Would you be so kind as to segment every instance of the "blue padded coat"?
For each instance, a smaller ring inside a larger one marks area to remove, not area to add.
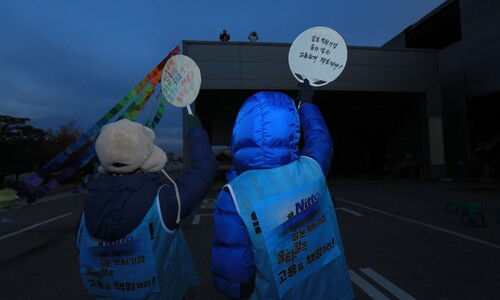
[[[326,177],[329,172],[333,151],[333,143],[324,120],[318,108],[314,104],[306,103],[301,106],[298,112],[292,99],[284,93],[276,92],[259,92],[246,100],[240,109],[233,128],[232,141],[232,151],[234,166],[237,175],[249,170],[274,168],[288,164],[296,160],[301,156],[307,156],[317,161]],[[231,299],[246,298],[251,294],[254,288],[255,274],[254,259],[250,237],[246,228],[236,209],[229,192],[223,189],[218,196],[214,217],[214,233],[212,249],[212,267],[213,282],[216,289]],[[304,149],[298,149],[302,126]]]

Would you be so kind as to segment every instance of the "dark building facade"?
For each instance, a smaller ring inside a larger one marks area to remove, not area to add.
[[[414,25],[408,28],[382,47],[364,47],[348,46],[348,59],[344,71],[334,82],[316,89],[314,101],[323,113],[335,144],[335,153],[330,176],[396,176],[431,179],[461,175],[474,169],[474,152],[478,156],[476,164],[482,165],[486,158],[473,151],[495,134],[489,134],[499,128],[498,84],[499,50],[499,1],[462,1],[446,2]],[[272,90],[285,92],[292,98],[297,95],[298,85],[288,66],[288,50],[292,44],[272,43],[183,41],[182,52],[198,63],[202,76],[202,84],[194,109],[201,118],[215,148],[227,148],[230,144],[232,125],[241,104],[247,97],[260,90]],[[482,25],[488,25],[486,33],[475,31]],[[486,113],[490,115],[488,121],[482,116]],[[491,161],[491,169],[495,170],[495,163]]]
[[[478,177],[488,170],[491,176],[500,176],[500,71],[500,1],[451,0],[446,2],[415,24],[409,27],[389,42],[384,47],[438,49],[440,81],[442,93],[443,117],[443,128],[447,173],[452,177],[469,176]]]
[[[348,61],[345,70],[334,82],[316,89],[314,101],[322,111],[335,143],[335,153],[331,176],[370,176],[390,173],[415,177],[444,177],[444,160],[441,124],[441,94],[439,85],[438,55],[436,50],[406,49],[387,49],[367,47],[348,47]],[[241,104],[247,97],[260,90],[273,90],[285,92],[291,97],[296,97],[298,90],[297,82],[290,71],[288,63],[288,51],[291,44],[234,42],[227,43],[183,41],[183,53],[194,59],[200,67],[202,78],[202,87],[195,103],[195,109],[208,131],[213,145],[230,145],[232,125]]]

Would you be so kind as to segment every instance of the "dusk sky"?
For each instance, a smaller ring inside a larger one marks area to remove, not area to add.
[[[231,41],[247,41],[248,32],[255,30],[259,35],[259,42],[271,42],[290,43],[304,30],[317,26],[330,27],[342,35],[348,46],[380,46],[444,2],[444,0],[331,0],[305,1],[290,0],[220,1],[112,0],[64,1],[60,0],[1,0],[0,5],[0,114],[31,118],[29,124],[42,129],[55,128],[74,120],[78,128],[85,131],[93,125],[140,81],[177,45],[181,46],[181,40],[218,41],[220,31],[227,29],[231,35]],[[181,148],[181,109],[168,105],[163,118],[155,129],[158,144],[167,151],[179,152]],[[151,109],[147,106],[139,118],[147,118]]]

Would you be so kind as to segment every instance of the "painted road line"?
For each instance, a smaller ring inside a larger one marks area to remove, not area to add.
[[[17,199],[13,207],[4,209],[0,209],[0,212],[8,211],[12,209],[24,207],[29,206],[33,206],[37,204],[50,202],[56,200],[66,199],[71,197],[75,197],[79,195],[81,195],[81,193],[75,193],[69,192],[65,193],[48,196],[42,197],[41,199],[37,199],[35,202],[31,203],[27,203],[27,200]]]
[[[0,236],[0,240],[6,239],[7,238],[21,233],[26,231],[37,227],[54,221],[68,216],[74,214],[71,212],[59,216],[33,225],[9,234],[2,236]]]
[[[406,300],[415,300],[415,298],[411,296],[401,289],[385,278],[370,268],[359,268],[361,269],[359,270],[372,279],[377,283],[383,287],[388,291],[399,299]]]
[[[379,291],[372,285],[352,270],[349,270],[350,280],[373,299],[378,300],[388,300],[391,299],[387,297]]]
[[[352,214],[359,217],[364,215],[362,214],[357,212],[343,207],[338,207],[340,208],[336,208],[336,210],[342,210]]]
[[[193,218],[192,225],[198,225],[200,222],[202,216],[213,216],[213,214],[195,214]]]
[[[351,201],[342,198],[336,197],[336,201],[337,200],[351,204],[369,210],[404,221],[415,224],[432,229],[445,233],[452,235],[468,240],[472,241],[492,247],[500,250],[500,245],[492,243],[475,238],[449,230],[436,226],[404,217],[394,214],[387,212],[371,207]]]
[[[215,209],[215,205],[216,199],[212,198],[207,198],[203,200],[201,206],[200,204],[200,209]]]

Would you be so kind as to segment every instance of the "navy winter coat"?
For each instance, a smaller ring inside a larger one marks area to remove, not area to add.
[[[90,183],[84,206],[85,220],[90,234],[95,238],[109,241],[121,238],[133,231],[141,222],[150,208],[162,183],[159,177],[165,175],[158,173],[143,173],[120,176],[114,176],[106,174],[99,174],[95,181]],[[217,163],[209,142],[208,136],[205,130],[201,128],[192,128],[189,133],[189,147],[191,163],[191,168],[186,171],[175,180],[179,191],[181,202],[181,218],[188,216],[212,186],[218,169]],[[174,230],[177,226],[176,222],[178,207],[174,186],[167,181],[167,185],[162,187],[159,195],[162,215],[164,223],[169,229]]]

